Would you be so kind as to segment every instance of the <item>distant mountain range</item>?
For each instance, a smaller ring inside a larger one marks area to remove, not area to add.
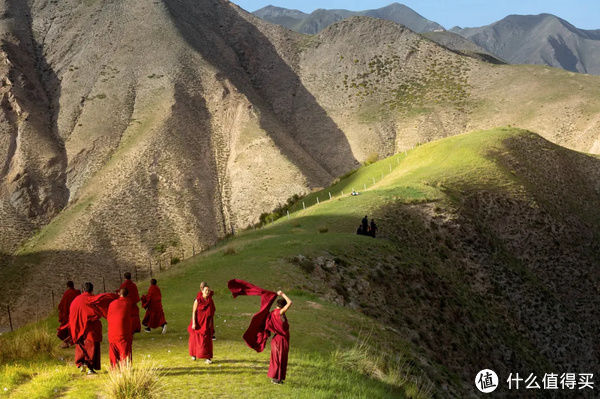
[[[334,23],[352,16],[368,16],[392,21],[401,24],[418,33],[444,29],[441,25],[425,18],[410,8],[402,4],[397,3],[393,3],[385,7],[377,9],[361,11],[335,10],[318,9],[309,14],[304,13],[298,10],[293,10],[277,7],[270,5],[256,11],[253,14],[266,21],[284,26],[297,32],[308,34],[316,34],[328,26]]]
[[[600,30],[585,30],[577,28],[565,20],[549,14],[538,15],[511,15],[497,22],[483,27],[462,29],[457,27],[450,30],[470,40],[488,51],[513,64],[539,64],[562,68],[570,71],[600,75]]]
[[[568,22],[551,14],[529,15],[511,15],[490,25],[472,28],[455,27],[446,32],[440,24],[427,19],[408,7],[398,3],[394,3],[380,9],[360,11],[318,9],[309,14],[299,11],[272,6],[268,6],[254,12],[255,15],[266,21],[284,26],[297,32],[308,34],[318,33],[326,27],[340,20],[359,15],[389,20],[401,24],[418,33],[426,33],[426,37],[454,51],[468,55],[506,61],[513,64],[538,64],[561,68],[570,71],[600,75],[600,30],[580,30]],[[451,32],[468,39],[472,44],[460,39]]]

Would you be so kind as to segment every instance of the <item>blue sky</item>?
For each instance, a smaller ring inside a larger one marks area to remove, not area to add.
[[[408,6],[425,17],[439,23],[448,28],[458,25],[462,27],[468,27],[486,25],[496,21],[510,14],[529,14],[550,13],[558,16],[583,29],[600,29],[600,0],[405,0],[399,2]],[[296,9],[309,13],[315,9],[320,8],[332,9],[337,8],[353,10],[361,10],[379,8],[390,4],[394,0],[330,0],[326,1],[306,0],[234,0],[232,1],[248,11],[254,11],[270,4],[281,7]]]

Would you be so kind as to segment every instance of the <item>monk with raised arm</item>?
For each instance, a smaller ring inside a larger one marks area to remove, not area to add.
[[[150,286],[147,294],[141,297],[142,306],[146,311],[142,324],[145,326],[144,331],[150,333],[152,328],[162,327],[162,334],[165,334],[167,330],[167,324],[162,305],[162,298],[161,291],[157,285],[157,279],[151,279]]]
[[[200,359],[206,359],[207,364],[212,363],[213,353],[213,344],[212,339],[214,331],[214,324],[215,306],[212,298],[214,293],[204,282],[201,290],[194,301],[191,321],[188,327],[189,337],[189,353],[192,360]]]
[[[286,313],[292,305],[292,302],[283,291],[278,291],[277,295],[282,296],[276,302],[277,308],[270,312],[266,325],[266,330],[274,334],[271,343],[271,349],[270,364],[268,374],[274,384],[282,384],[286,377],[289,348],[289,325],[287,320]]]
[[[124,273],[125,280],[118,289],[125,288],[128,290],[128,298],[132,305],[131,309],[132,313],[131,314],[133,333],[141,332],[141,327],[139,311],[138,305],[137,305],[140,300],[139,294],[137,286],[131,279],[131,273],[129,272]]]
[[[132,361],[132,345],[133,337],[131,313],[131,303],[128,299],[128,290],[122,287],[119,291],[119,298],[115,300],[109,305],[107,318],[108,326],[109,356],[111,367],[115,367],[118,365],[125,366]]]
[[[57,337],[64,343],[60,346],[63,348],[67,348],[73,344],[71,337],[69,325],[69,312],[71,303],[77,296],[81,294],[80,290],[75,289],[73,281],[68,281],[66,284],[67,288],[62,297],[58,307],[58,319],[60,325],[57,330]]]

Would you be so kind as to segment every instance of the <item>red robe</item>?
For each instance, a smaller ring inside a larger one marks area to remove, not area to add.
[[[263,352],[270,333],[265,328],[270,308],[277,297],[277,294],[271,291],[265,290],[243,280],[233,279],[228,282],[228,288],[232,293],[234,298],[240,295],[261,295],[261,309],[252,318],[249,327],[243,335],[243,338],[247,345],[258,352]]]
[[[69,325],[71,333],[71,339],[76,344],[75,353],[75,363],[79,366],[84,365],[95,370],[100,370],[100,343],[102,340],[102,326],[100,318],[107,316],[109,304],[118,297],[116,294],[108,294],[92,295],[88,293],[83,293],[75,298],[71,304],[69,314]]]
[[[69,314],[70,306],[72,302],[81,292],[73,288],[68,288],[64,293],[60,302],[58,306],[58,319],[60,325],[57,330],[57,337],[63,341],[68,344],[72,344],[70,337],[69,318]]]
[[[111,366],[114,367],[120,362],[131,361],[132,355],[132,343],[133,337],[131,313],[131,302],[126,298],[120,298],[114,301],[109,305],[107,318],[108,324],[109,355]]]
[[[127,297],[131,302],[133,304],[132,309],[132,313],[131,315],[133,332],[135,333],[141,331],[141,326],[139,313],[139,309],[136,303],[140,302],[139,292],[138,291],[137,286],[133,281],[126,279],[121,285],[119,289],[124,288],[128,289],[128,295]]]
[[[208,298],[204,298],[200,291],[196,298],[198,304],[195,315],[196,323],[196,329],[191,328],[193,325],[191,321],[188,327],[189,337],[189,353],[192,357],[207,359],[212,359],[213,355],[213,344],[212,339],[214,332],[214,315],[216,309],[212,297],[212,291]]]
[[[147,327],[152,328],[157,328],[162,326],[167,323],[165,317],[161,300],[162,299],[161,292],[158,286],[154,285],[150,285],[147,295],[142,296],[141,300],[142,302],[142,307],[146,309],[146,312],[142,324]]]
[[[289,347],[289,325],[285,315],[280,315],[280,309],[275,309],[270,314],[267,320],[266,326],[266,330],[272,332],[274,335],[271,341],[271,347],[270,364],[268,373],[268,377],[279,380],[284,380],[286,376]]]

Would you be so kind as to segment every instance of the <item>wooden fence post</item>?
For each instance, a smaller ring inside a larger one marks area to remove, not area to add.
[[[302,203],[304,211],[306,209],[304,200]]]
[[[107,290],[106,292],[105,278],[106,277],[102,276],[103,286],[103,292],[105,292],[106,294]]]
[[[51,293],[52,301],[52,307],[55,308],[55,299],[54,292],[52,289]]]
[[[135,281],[138,281],[138,277],[137,266],[134,266],[135,277]]]
[[[8,305],[7,304],[7,309],[9,321],[11,332],[13,331],[13,326],[11,314],[10,310],[10,306]]]

